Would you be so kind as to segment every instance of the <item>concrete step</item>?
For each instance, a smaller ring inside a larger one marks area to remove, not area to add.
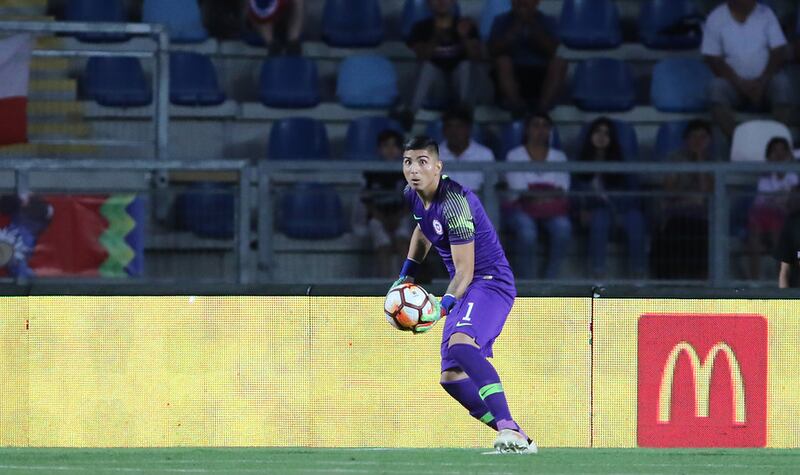
[[[89,158],[98,156],[101,150],[99,147],[87,144],[62,144],[40,143],[28,143],[0,147],[0,157],[16,159],[23,158]]]
[[[30,67],[30,77],[33,79],[68,79],[70,63],[69,59],[65,58],[51,57],[32,57]]]
[[[27,110],[29,121],[43,121],[57,119],[82,120],[84,116],[84,108],[82,103],[73,101],[29,101]]]
[[[92,128],[90,124],[78,122],[29,122],[28,127],[28,133],[29,139],[63,139],[86,138],[91,136]]]

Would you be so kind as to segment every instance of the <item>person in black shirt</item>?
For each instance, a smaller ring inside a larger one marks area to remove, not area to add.
[[[793,207],[795,211],[787,217],[782,228],[775,251],[775,257],[780,263],[778,284],[780,288],[795,288],[800,287],[800,211],[795,204]],[[797,201],[797,196],[794,196],[792,201]]]
[[[476,25],[471,19],[459,17],[456,13],[456,0],[428,0],[433,16],[417,23],[413,28],[406,43],[414,52],[418,61],[418,70],[417,81],[410,102],[396,115],[407,129],[412,125],[414,116],[420,108],[437,81],[447,80],[449,90],[456,93],[455,101],[450,97],[449,103],[456,102],[460,105],[473,106],[473,100],[471,92],[473,61],[480,59],[481,53],[481,46]]]

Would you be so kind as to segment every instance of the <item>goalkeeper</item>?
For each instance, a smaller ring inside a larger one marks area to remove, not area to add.
[[[512,418],[499,376],[487,357],[492,357],[492,344],[499,334],[512,307],[516,293],[513,275],[494,228],[477,196],[470,190],[441,174],[442,168],[437,143],[429,137],[419,136],[408,141],[404,146],[403,171],[408,184],[404,191],[404,197],[416,223],[410,242],[408,257],[394,286],[404,281],[412,281],[417,267],[424,259],[432,245],[440,253],[451,279],[446,293],[431,313],[421,317],[426,324],[417,326],[418,333],[426,331],[443,316],[447,316],[441,344],[441,386],[468,411],[470,415],[498,431],[494,446],[497,451],[504,453],[536,453],[537,447]]]

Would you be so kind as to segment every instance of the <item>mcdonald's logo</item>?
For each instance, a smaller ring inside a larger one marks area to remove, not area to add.
[[[638,321],[638,388],[637,441],[641,447],[764,447],[766,442],[767,372],[768,343],[766,319],[760,315],[716,314],[645,314]]]

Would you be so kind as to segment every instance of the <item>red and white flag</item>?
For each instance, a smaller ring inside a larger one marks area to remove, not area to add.
[[[31,52],[33,41],[32,36],[28,34],[18,34],[0,40],[0,145],[27,142],[27,102]]]

